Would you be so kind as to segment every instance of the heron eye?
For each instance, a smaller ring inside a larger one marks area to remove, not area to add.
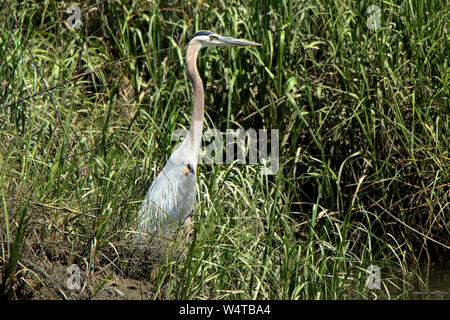
[[[209,36],[210,40],[213,40],[214,38],[215,37],[211,35]]]

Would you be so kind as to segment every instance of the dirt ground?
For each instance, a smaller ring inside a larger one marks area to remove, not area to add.
[[[81,272],[80,290],[75,286],[69,287],[67,283],[70,277],[67,271],[69,266],[54,262],[50,264],[39,262],[39,275],[38,279],[34,274],[38,270],[36,266],[32,270],[25,272],[23,276],[17,278],[14,288],[10,293],[10,298],[14,299],[51,300],[59,299],[80,300],[90,299],[99,300],[133,300],[152,299],[153,295],[153,287],[150,281],[133,279],[118,275],[114,272],[109,270],[104,270],[93,272],[87,276],[85,272]]]
[[[156,299],[153,283],[156,276],[158,261],[162,261],[164,251],[155,246],[144,249],[130,249],[130,247],[108,247],[101,250],[86,250],[87,254],[76,253],[65,244],[30,245],[23,247],[15,278],[4,279],[0,287],[0,297],[8,299],[30,300],[41,299],[50,300],[59,299],[80,300],[91,299],[110,300],[114,299],[129,300]]]

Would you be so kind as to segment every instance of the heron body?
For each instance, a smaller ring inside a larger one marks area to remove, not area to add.
[[[138,230],[140,234],[160,232],[166,230],[171,226],[181,225],[187,222],[192,211],[196,194],[196,173],[202,133],[204,113],[204,94],[203,83],[196,66],[196,58],[201,48],[216,46],[257,46],[257,43],[221,36],[209,31],[199,31],[190,40],[185,53],[186,68],[193,87],[194,103],[189,131],[184,140],[174,151],[168,160],[165,166],[152,183],[146,195],[138,214]]]
[[[196,175],[193,165],[187,161],[182,156],[185,148],[190,148],[188,144],[189,140],[186,139],[173,153],[165,166],[152,183],[146,195],[139,212],[139,231],[146,233],[165,230],[171,225],[175,226],[185,222],[188,218],[193,207],[196,193]]]

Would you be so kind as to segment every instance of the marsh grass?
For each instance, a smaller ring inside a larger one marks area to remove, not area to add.
[[[173,299],[288,299],[397,298],[390,294],[393,285],[409,291],[408,280],[417,276],[420,262],[448,261],[449,225],[449,62],[448,10],[444,1],[389,2],[265,1],[244,0],[208,3],[204,1],[118,1],[109,2],[91,1],[81,7],[83,27],[79,30],[67,28],[64,3],[47,1],[21,2],[10,1],[1,9],[0,48],[0,177],[1,294],[11,298],[109,298],[105,293],[117,279],[139,279],[151,285],[131,298]],[[280,170],[273,176],[260,175],[258,165],[220,164],[199,166],[198,193],[193,214],[194,230],[188,243],[167,239],[143,252],[127,244],[135,224],[136,212],[150,182],[162,168],[175,144],[171,137],[175,130],[189,126],[192,93],[183,62],[184,46],[192,34],[201,28],[262,43],[257,49],[216,49],[201,53],[197,64],[206,86],[206,127],[219,129],[280,128]],[[67,291],[64,267],[74,263],[82,269],[85,285],[81,293]],[[371,263],[382,269],[382,285],[380,290],[368,290],[365,285]],[[381,8],[380,29],[369,30],[367,6],[375,4]],[[53,265],[61,270],[57,279],[50,281]]]

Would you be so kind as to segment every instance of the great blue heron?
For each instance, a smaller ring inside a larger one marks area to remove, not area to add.
[[[168,160],[165,166],[152,183],[141,206],[138,216],[138,230],[141,234],[146,233],[153,233],[167,230],[169,225],[180,224],[190,225],[190,214],[193,208],[196,191],[196,173],[202,132],[204,113],[204,92],[203,83],[196,66],[196,60],[199,50],[206,47],[221,46],[256,46],[260,44],[252,42],[221,36],[209,31],[199,31],[190,39],[185,52],[185,61],[188,74],[193,86],[194,102],[190,129],[184,140],[174,151]]]

